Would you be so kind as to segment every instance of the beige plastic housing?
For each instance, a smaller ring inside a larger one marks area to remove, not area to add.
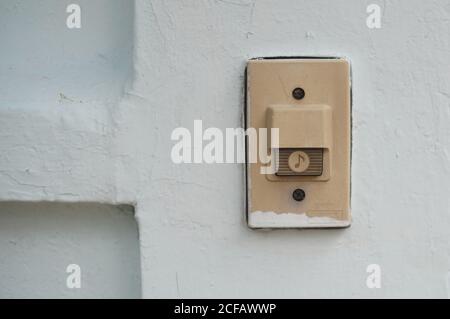
[[[247,156],[246,174],[247,178],[247,220],[250,228],[318,228],[347,227],[351,224],[350,205],[351,114],[350,64],[347,60],[339,58],[277,58],[249,60],[247,71],[246,128],[264,129],[279,128],[279,146],[271,150],[269,141],[267,152],[276,155],[276,171],[272,174],[261,174],[261,167],[265,166],[258,157],[257,163],[250,163]],[[295,99],[292,93],[295,88],[302,88],[306,95],[301,99]],[[293,192],[298,189],[302,189],[305,195],[303,200],[294,199]]]
[[[331,108],[327,105],[308,105],[299,105],[295,107],[292,105],[281,105],[269,106],[267,109],[267,128],[282,128],[279,138],[279,148],[330,148],[332,140],[331,128],[332,130],[331,113]]]

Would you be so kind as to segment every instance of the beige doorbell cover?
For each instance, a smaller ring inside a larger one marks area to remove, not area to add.
[[[346,227],[351,224],[350,205],[351,112],[350,64],[346,59],[338,58],[270,58],[249,60],[247,70],[246,127],[258,129],[263,128],[279,128],[279,146],[270,150],[270,142],[267,151],[278,156],[274,174],[261,174],[260,168],[267,164],[247,162],[246,168],[247,184],[247,217],[248,225],[253,228],[301,228]]]

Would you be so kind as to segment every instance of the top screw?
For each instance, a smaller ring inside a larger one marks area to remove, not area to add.
[[[300,100],[304,98],[305,94],[305,92],[302,88],[298,87],[296,88],[292,91],[292,95],[296,100]]]

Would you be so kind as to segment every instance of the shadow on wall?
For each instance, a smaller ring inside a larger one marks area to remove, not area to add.
[[[90,203],[75,203],[71,204],[42,202],[36,203],[14,202],[0,202],[0,298],[141,298],[140,278],[140,260],[137,222],[134,217],[134,207],[127,205],[113,205]]]

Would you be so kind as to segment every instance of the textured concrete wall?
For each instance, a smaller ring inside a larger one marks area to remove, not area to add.
[[[139,298],[141,294],[138,233],[133,211],[129,206],[118,206],[83,203],[70,204],[62,203],[28,203],[9,202],[0,204],[0,298]],[[74,269],[73,265],[79,266],[80,288],[73,288]],[[67,280],[72,288],[68,289]]]
[[[0,203],[0,297],[75,297],[140,297],[140,285],[137,228],[132,214],[119,211],[114,207],[79,202],[101,202],[114,203],[116,185],[113,152],[114,112],[132,72],[133,18],[134,13],[133,2],[126,0],[87,0],[75,2],[81,5],[82,28],[70,30],[66,26],[66,6],[75,1],[47,0],[38,1],[18,0],[1,0],[0,8],[0,201],[14,201],[14,203]],[[66,288],[66,266],[73,263],[81,267],[82,289],[70,289]],[[77,203],[72,205],[45,203],[22,203],[18,201],[56,201]]]
[[[450,125],[449,53],[450,7],[448,1],[373,1],[382,7],[382,29],[369,29],[366,25],[368,1],[303,1],[293,0],[271,1],[138,1],[135,6],[133,77],[118,104],[99,99],[93,105],[51,105],[45,110],[20,109],[2,99],[0,134],[1,162],[0,199],[24,200],[92,201],[135,204],[140,231],[143,297],[447,297],[450,266],[450,207],[448,192],[450,185],[449,145]],[[353,70],[353,99],[352,228],[343,230],[272,231],[268,232],[253,231],[246,228],[244,216],[243,166],[230,164],[200,165],[174,165],[170,159],[172,129],[181,126],[192,128],[194,119],[202,119],[205,126],[224,128],[242,126],[244,68],[247,58],[273,55],[342,55],[351,59]],[[375,263],[382,268],[382,289],[368,289],[366,285],[366,266]],[[98,92],[81,80],[80,92]],[[118,79],[128,72],[117,71]]]

